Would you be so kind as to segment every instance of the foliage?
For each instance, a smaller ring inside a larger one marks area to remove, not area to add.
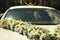
[[[32,40],[42,40],[40,39],[45,40],[57,40],[57,37],[56,36],[58,35],[54,34],[50,34],[50,31],[49,30],[42,27],[35,27],[37,26],[33,25],[29,22],[25,22],[20,20],[21,21],[15,20],[5,20],[5,19],[1,21],[2,28],[10,30],[16,32],[20,33],[19,34],[27,36],[27,38],[31,39]],[[59,28],[58,30],[60,30]]]
[[[47,35],[43,36],[42,40],[57,40],[57,38],[55,34],[45,34]]]
[[[56,33],[59,37],[60,35],[60,26],[57,26]]]

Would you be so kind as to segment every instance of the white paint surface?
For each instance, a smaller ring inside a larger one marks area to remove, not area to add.
[[[28,40],[26,36],[23,36],[15,32],[14,32],[7,30],[0,28],[0,40]]]

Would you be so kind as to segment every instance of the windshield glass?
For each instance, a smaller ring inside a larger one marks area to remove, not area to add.
[[[11,19],[12,18],[16,20],[20,20],[33,23],[38,24],[58,24],[60,21],[60,13],[57,11],[52,9],[48,9],[38,8],[22,8],[18,9],[12,9],[8,11],[5,17],[6,18],[10,19],[9,18]]]

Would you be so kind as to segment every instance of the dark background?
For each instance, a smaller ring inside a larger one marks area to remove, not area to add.
[[[46,6],[53,7],[60,11],[60,0],[0,0],[0,13],[4,13],[9,7],[14,6],[21,5],[19,6],[23,5],[27,5],[25,3],[33,2],[32,3],[34,4],[35,2],[35,5],[40,6]]]

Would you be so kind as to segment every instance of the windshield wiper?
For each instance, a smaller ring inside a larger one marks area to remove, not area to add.
[[[35,22],[31,22],[31,24],[40,25],[57,25],[57,23],[45,23]]]

